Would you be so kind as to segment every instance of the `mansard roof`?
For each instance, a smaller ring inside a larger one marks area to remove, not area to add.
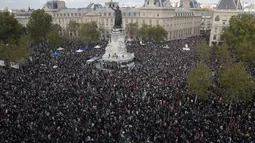
[[[242,6],[240,0],[220,0],[218,4],[216,9],[221,10],[219,9],[228,10],[241,10],[242,8]]]

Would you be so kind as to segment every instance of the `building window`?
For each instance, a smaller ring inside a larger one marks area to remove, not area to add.
[[[125,16],[125,12],[123,12],[123,16]]]
[[[73,17],[73,13],[71,13],[71,17]]]
[[[157,14],[157,17],[159,17],[159,14]]]
[[[106,13],[104,13],[104,16],[106,16]]]
[[[213,37],[213,40],[216,40],[217,36],[215,34]]]
[[[149,20],[149,24],[151,25],[152,24],[152,20]]]
[[[143,24],[145,24],[145,20],[143,20]]]
[[[69,13],[67,15],[69,18]]]
[[[145,13],[143,13],[143,16],[145,16]]]
[[[227,20],[221,20],[223,21],[223,25],[225,25]]]
[[[136,16],[136,13],[134,13],[134,16]]]
[[[215,28],[215,33],[217,33],[217,28]]]
[[[126,19],[126,23],[128,23],[128,19]]]
[[[111,13],[108,13],[109,16],[111,16]]]
[[[81,13],[79,13],[79,16],[81,16]]]
[[[77,13],[75,13],[75,16],[77,16]]]
[[[66,16],[65,12],[64,15],[65,16]]]
[[[159,20],[157,20],[157,25],[159,25]]]
[[[129,11],[129,16],[131,16],[131,13]]]

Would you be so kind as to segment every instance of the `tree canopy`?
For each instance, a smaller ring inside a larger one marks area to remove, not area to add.
[[[195,94],[199,97],[198,98],[203,100],[208,98],[208,97],[211,93],[212,92],[208,89],[212,86],[212,82],[210,81],[210,77],[212,76],[211,72],[208,66],[205,64],[201,62],[199,63],[198,63],[189,71],[188,76],[187,85],[188,83],[188,89],[191,94]]]
[[[229,22],[230,26],[229,27],[224,29],[223,37],[225,41],[228,46],[228,50],[235,56],[236,60],[244,62],[250,65],[254,64],[253,65],[255,64],[254,58],[255,59],[255,33],[255,16],[254,16],[250,14],[243,14],[245,15],[232,16]]]
[[[139,30],[139,37],[143,39],[144,40],[152,37],[152,26],[151,25],[143,24],[141,28]]]
[[[82,24],[81,26],[80,33],[80,37],[84,40],[89,43],[95,41],[97,41],[99,39],[100,33],[98,28],[96,22],[92,21],[92,22]]]
[[[45,39],[47,38],[47,34],[50,32],[51,28],[52,24],[51,26],[52,19],[51,15],[47,14],[44,10],[39,9],[34,11],[33,11],[29,19],[29,21],[27,27],[28,32],[30,40],[34,42],[39,42],[43,39]]]
[[[9,12],[0,12],[0,39],[3,40],[4,43],[6,43],[11,39],[15,40],[20,38],[20,36],[24,35],[25,30],[23,26],[20,24],[18,22],[14,17],[12,14],[11,16]]]
[[[245,15],[232,16],[230,19],[229,23],[229,27],[224,30],[224,32],[223,36],[228,45],[232,48],[237,48],[239,47],[239,43],[241,43],[245,41],[252,41],[254,44],[255,34],[255,16],[248,14],[243,14]]]
[[[164,39],[167,38],[167,33],[165,29],[161,26],[159,25],[155,25],[157,26],[153,26],[152,29],[152,37],[154,40],[154,41],[158,42],[166,40]]]
[[[62,29],[60,25],[56,24],[52,24],[51,26],[51,30],[50,31],[47,35],[47,38],[54,48],[58,47],[60,44],[60,37],[59,33],[61,30]]]
[[[5,61],[8,62],[18,62],[25,61],[27,57],[28,57],[30,53],[30,49],[28,40],[23,36],[22,36],[16,41],[17,40],[12,40],[8,41],[8,44],[4,44],[4,43],[2,40],[0,43],[0,59]]]
[[[67,26],[67,30],[72,33],[72,36],[76,36],[78,29],[79,31],[80,25],[80,24],[73,20],[69,21],[69,22]]]
[[[148,24],[143,24],[141,28],[139,30],[139,37],[143,39],[143,40],[147,40],[148,39],[153,40],[157,42],[163,41],[167,36],[167,33],[163,27],[158,25],[156,26],[146,25]]]
[[[137,36],[139,28],[138,30],[138,23],[130,23],[126,25],[126,30],[129,37],[133,37],[132,38]]]
[[[207,12],[212,10],[208,9],[210,8],[202,8],[203,11],[207,11]]]
[[[242,63],[238,62],[240,63],[233,63],[233,64],[229,66],[225,66],[220,69],[220,73],[219,75],[218,82],[220,86],[219,88],[219,92],[223,97],[224,100],[228,102],[234,102],[238,100],[251,100],[255,90],[255,86],[253,77],[247,73]]]
[[[222,44],[222,45],[216,48],[216,54],[217,60],[218,60],[220,65],[228,65],[233,63],[234,61],[233,57],[230,56],[229,46],[225,43]]]

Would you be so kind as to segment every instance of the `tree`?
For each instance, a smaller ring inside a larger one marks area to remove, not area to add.
[[[54,47],[58,47],[60,43],[60,37],[59,33],[61,30],[62,29],[60,25],[56,24],[52,24],[51,27],[51,31],[47,34],[47,38],[49,41],[53,46]]]
[[[139,37],[143,39],[143,40],[148,39],[153,40],[157,42],[163,41],[167,36],[167,33],[163,27],[158,25],[157,26],[153,26],[145,24],[143,24],[141,28],[139,30]]]
[[[68,31],[72,33],[71,36],[76,36],[78,29],[79,31],[80,24],[73,20],[72,20],[70,21],[69,22],[67,28]]]
[[[234,61],[233,57],[230,56],[229,47],[226,43],[223,43],[222,45],[216,48],[216,55],[218,60],[221,66],[222,65],[229,65],[233,63]]]
[[[87,42],[89,43],[95,41],[97,41],[99,39],[100,33],[97,26],[96,22],[93,21],[93,22],[86,23],[81,25],[80,34],[81,38]]]
[[[254,65],[255,63],[255,45],[254,47],[255,42],[253,41],[244,41],[238,44],[240,45],[236,48],[235,52],[238,58],[239,59],[243,61],[252,65]]]
[[[203,11],[207,11],[207,12],[212,10],[208,9],[210,8],[202,8]]]
[[[105,32],[106,30],[101,26],[98,28],[100,35],[101,38],[105,38]]]
[[[209,60],[210,54],[210,48],[206,41],[199,41],[197,45],[196,54],[197,59],[200,61],[205,62]]]
[[[140,27],[138,34],[139,32],[139,37],[143,40],[147,39],[152,37],[152,26],[151,25],[143,24],[141,28]]]
[[[129,37],[133,37],[132,38],[137,36],[139,28],[138,30],[138,23],[130,23],[126,25],[126,30]]]
[[[219,75],[218,82],[220,86],[219,88],[219,92],[222,96],[223,94],[223,98],[226,102],[230,102],[230,103],[234,102],[238,100],[251,100],[253,95],[255,91],[255,87],[254,80],[251,75],[248,74],[245,69],[242,63],[240,61],[239,63],[235,63],[229,66],[225,66],[220,69],[220,73]]]
[[[26,60],[30,53],[29,42],[24,36],[22,36],[16,41],[17,40],[12,40],[8,41],[8,45],[3,43],[4,42],[0,42],[0,59],[5,61],[8,62],[22,62],[26,61]]]
[[[0,39],[6,44],[9,39],[19,39],[21,35],[24,35],[25,30],[23,26],[20,24],[18,22],[14,17],[12,14],[11,16],[9,12],[0,12]]]
[[[157,26],[153,26],[152,29],[152,37],[154,41],[159,42],[166,40],[164,39],[167,38],[167,34],[168,34],[166,30],[161,26],[159,25],[155,25]]]
[[[60,42],[60,37],[58,33],[54,32],[50,32],[49,34],[48,32],[47,38],[49,41],[53,46],[54,47],[55,47],[59,46]]]
[[[0,60],[4,60],[5,61],[9,60],[9,59],[10,55],[9,57],[10,53],[10,49],[7,48],[6,44],[2,41],[0,41]]]
[[[16,48],[12,50],[13,54],[12,52],[13,58],[13,62],[17,62],[21,63],[22,62],[26,62],[27,59],[31,52],[29,45],[29,43],[28,39],[27,39],[23,36],[22,35],[18,42],[18,44],[16,44]]]
[[[209,89],[212,85],[212,82],[210,80],[211,75],[212,75],[210,70],[208,66],[205,64],[201,62],[199,63],[198,63],[192,68],[188,74],[188,79],[187,81],[188,85],[188,89],[191,94],[196,94],[200,100],[201,98],[202,100],[207,99],[211,92]]]
[[[228,45],[232,48],[237,48],[239,47],[239,43],[243,43],[245,41],[252,41],[254,45],[255,33],[255,16],[249,14],[245,14],[243,15],[233,16],[231,17],[229,22],[230,26],[224,30],[223,36]]]
[[[39,9],[34,11],[33,11],[29,19],[29,21],[27,27],[28,32],[30,40],[31,40],[36,43],[42,41],[40,40],[45,39],[47,38],[47,34],[50,32],[51,28],[52,17],[43,10]]]

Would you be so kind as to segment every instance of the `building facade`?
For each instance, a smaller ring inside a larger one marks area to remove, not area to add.
[[[222,38],[223,30],[224,28],[229,26],[229,21],[231,17],[238,14],[242,9],[242,7],[240,1],[236,0],[220,0],[217,7],[213,12],[212,22],[212,26],[210,34],[210,39],[209,46],[215,46],[219,45],[223,43],[223,36]]]
[[[201,28],[200,29],[201,33],[206,33],[211,31],[212,21],[212,16],[213,12],[211,11],[203,11],[202,14],[202,19]]]
[[[131,7],[121,7],[122,14],[123,20],[123,28],[125,29],[127,24],[132,23],[138,23],[139,29],[143,24],[154,25],[160,25],[167,31],[168,35],[166,40],[171,40],[195,36],[200,34],[200,29],[202,17],[202,10],[198,8],[190,8],[189,5],[190,4],[189,0],[183,0],[185,5],[185,1],[187,4],[182,7],[178,8],[174,8],[164,1],[145,0],[144,6],[139,8]],[[71,20],[75,21],[79,23],[84,23],[94,21],[98,24],[98,26],[101,30],[102,37],[106,37],[110,35],[109,34],[114,24],[114,11],[109,6],[115,7],[120,4],[117,2],[106,2],[104,6],[97,4],[92,3],[85,8],[66,8],[64,1],[49,1],[44,5],[43,9],[49,14],[53,17],[53,23],[58,24],[65,30]],[[16,17],[20,23],[21,23],[25,26],[28,21],[28,16],[17,15]],[[65,33],[63,30],[61,34]]]

